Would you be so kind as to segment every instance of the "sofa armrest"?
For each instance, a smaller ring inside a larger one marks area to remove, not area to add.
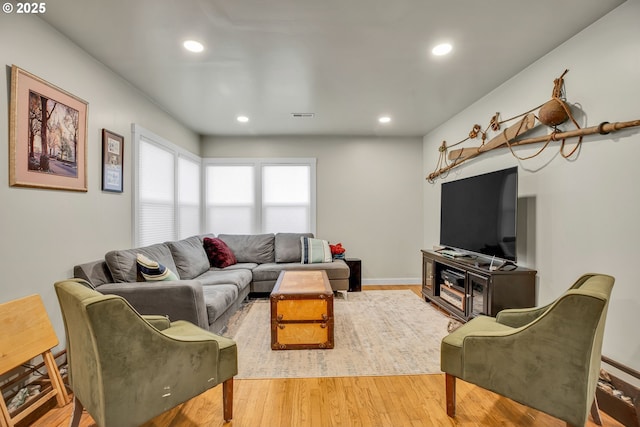
[[[177,281],[118,283],[110,283],[99,286],[96,290],[104,294],[111,294],[118,295],[126,299],[141,315],[157,315],[168,316],[170,321],[185,320],[209,331],[209,326],[202,286],[198,280],[179,280]]]

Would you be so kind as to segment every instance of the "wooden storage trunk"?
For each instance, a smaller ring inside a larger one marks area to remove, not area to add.
[[[271,309],[271,346],[273,350],[302,349],[330,349],[334,347],[334,333],[333,292],[325,271],[283,271],[280,275],[270,297]]]

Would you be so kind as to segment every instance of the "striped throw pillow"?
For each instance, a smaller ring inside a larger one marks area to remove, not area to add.
[[[179,280],[176,274],[171,271],[170,269],[159,263],[150,259],[142,254],[137,254],[136,261],[138,271],[146,281],[158,281]]]
[[[327,240],[305,237],[301,237],[301,248],[302,250],[301,263],[306,264],[329,262],[332,262],[332,255]]]

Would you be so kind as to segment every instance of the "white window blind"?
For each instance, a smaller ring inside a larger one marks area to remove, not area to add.
[[[139,126],[134,124],[133,128],[134,154],[134,207],[133,212],[134,234],[133,238],[135,246],[142,246],[174,240],[201,233],[201,159],[193,154]]]
[[[138,174],[139,182],[138,186],[139,194],[139,245],[145,246],[150,244],[175,239],[174,198],[175,191],[174,186],[174,158],[172,153],[142,138],[139,145]]]
[[[201,226],[200,220],[201,202],[201,170],[200,163],[180,155],[178,161],[178,240],[195,235],[200,234]]]
[[[205,159],[204,164],[200,158],[148,131],[137,125],[133,125],[134,155],[134,245],[141,246],[180,239],[207,232],[218,234],[241,234],[291,232],[315,232],[315,174],[316,160],[311,158],[297,159]],[[204,228],[201,220],[204,205]]]
[[[294,159],[205,159],[206,189],[206,231],[216,234],[224,233],[237,234],[290,232],[315,232],[315,159]]]
[[[208,230],[215,234],[225,233],[234,234],[252,234],[255,227],[255,206],[254,169],[253,165],[213,164],[206,167],[206,205]]]
[[[310,186],[311,180],[311,165],[262,165],[262,186],[263,190],[262,207],[262,216],[263,232],[269,233],[286,232],[309,232],[311,228],[311,218],[310,214],[311,204],[311,190]]]

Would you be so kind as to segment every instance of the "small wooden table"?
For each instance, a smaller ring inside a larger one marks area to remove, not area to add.
[[[348,292],[359,292],[362,290],[361,286],[362,282],[361,277],[361,259],[357,258],[345,258],[344,261],[348,265],[350,270],[349,281],[349,287]]]
[[[271,312],[271,349],[276,350],[299,349],[330,349],[334,347],[333,291],[325,271],[321,270],[317,271],[282,271],[270,296]]]

